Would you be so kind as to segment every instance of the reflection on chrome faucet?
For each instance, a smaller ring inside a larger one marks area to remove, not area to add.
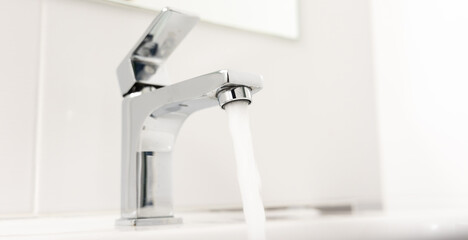
[[[123,97],[122,110],[122,145],[121,200],[121,218],[116,223],[120,225],[152,225],[157,224],[180,223],[181,219],[174,217],[172,202],[172,189],[171,177],[172,151],[179,130],[186,118],[192,113],[199,110],[217,105],[223,106],[231,101],[251,101],[251,94],[259,91],[262,87],[262,79],[259,75],[227,70],[222,70],[187,80],[173,85],[163,86],[157,82],[160,80],[154,77],[159,68],[196,23],[199,18],[168,9],[163,9],[143,36],[118,67],[118,77]]]

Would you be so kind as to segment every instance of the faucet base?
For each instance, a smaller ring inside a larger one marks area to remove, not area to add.
[[[182,218],[168,217],[159,217],[157,218],[140,218],[124,219],[126,218],[117,219],[115,223],[117,227],[118,226],[149,226],[160,225],[177,224],[181,224],[183,223]]]

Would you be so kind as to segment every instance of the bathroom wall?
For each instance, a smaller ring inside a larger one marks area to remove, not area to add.
[[[432,0],[394,1],[372,0],[372,15],[374,43],[375,69],[379,126],[380,157],[382,165],[383,196],[385,208],[389,210],[398,211],[413,209],[425,210],[429,209],[468,208],[468,107],[468,72],[466,71],[468,50],[467,14],[468,5],[467,1],[438,1]]]
[[[25,0],[17,1],[0,1],[0,28],[2,32],[0,39],[0,80],[1,84],[0,91],[0,106],[1,112],[0,123],[0,214],[27,213],[33,210],[34,176],[34,147],[35,135],[37,87],[39,68],[39,32],[40,28],[39,15],[40,2]]]
[[[263,196],[267,206],[302,204],[314,205],[353,204],[366,207],[378,205],[380,201],[380,168],[378,159],[377,128],[372,65],[370,12],[368,0],[300,1],[300,16],[301,35],[298,40],[289,40],[200,22],[167,62],[167,70],[173,82],[226,68],[264,74],[265,89],[255,96],[250,109],[256,155],[263,182]],[[11,64],[11,60],[2,59],[3,66],[9,66],[8,72],[1,71],[1,81],[8,85],[8,94],[0,96],[8,120],[2,120],[0,172],[2,180],[0,185],[2,193],[0,213],[19,212],[46,214],[61,212],[115,211],[119,208],[120,138],[120,109],[121,99],[115,74],[115,68],[157,13],[84,0],[43,0],[41,5],[28,5],[32,13],[28,14],[20,1],[7,3],[18,8],[10,11],[0,10],[18,18],[23,27],[35,33],[27,36],[15,22],[13,30],[26,36],[0,44],[2,49],[18,59],[23,65]],[[241,203],[236,181],[235,165],[225,113],[219,109],[213,108],[194,114],[186,123],[179,136],[174,163],[174,196],[177,209],[236,207]],[[26,42],[14,49],[6,47],[19,39]],[[21,81],[13,82],[5,79],[16,78],[17,72],[21,72]],[[16,89],[26,96],[14,94]]]

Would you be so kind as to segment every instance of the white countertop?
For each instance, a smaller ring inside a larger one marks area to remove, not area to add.
[[[267,212],[267,219],[266,231],[268,240],[279,239],[433,239],[468,239],[468,211],[422,213],[418,212],[391,214],[385,214],[376,212],[370,213],[334,215],[321,215],[318,211],[311,209],[272,211]],[[241,212],[187,212],[177,215],[184,219],[184,224],[146,227],[118,227],[114,225],[117,215],[103,215],[66,217],[62,216],[18,219],[0,219],[0,239],[158,239],[246,239],[246,229]]]

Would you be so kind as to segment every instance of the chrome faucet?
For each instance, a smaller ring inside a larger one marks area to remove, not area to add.
[[[196,23],[199,18],[165,8],[151,24],[143,36],[118,67],[117,71],[123,99],[122,108],[122,144],[121,189],[121,218],[117,221],[117,225],[153,225],[158,224],[181,223],[181,218],[175,218],[173,213],[171,177],[172,151],[179,130],[186,118],[193,112],[219,104],[223,109],[225,104],[235,101],[251,101],[251,95],[262,88],[262,76],[228,70],[222,70],[190,79],[176,84],[165,86],[158,84],[160,80],[155,74],[173,51]]]

